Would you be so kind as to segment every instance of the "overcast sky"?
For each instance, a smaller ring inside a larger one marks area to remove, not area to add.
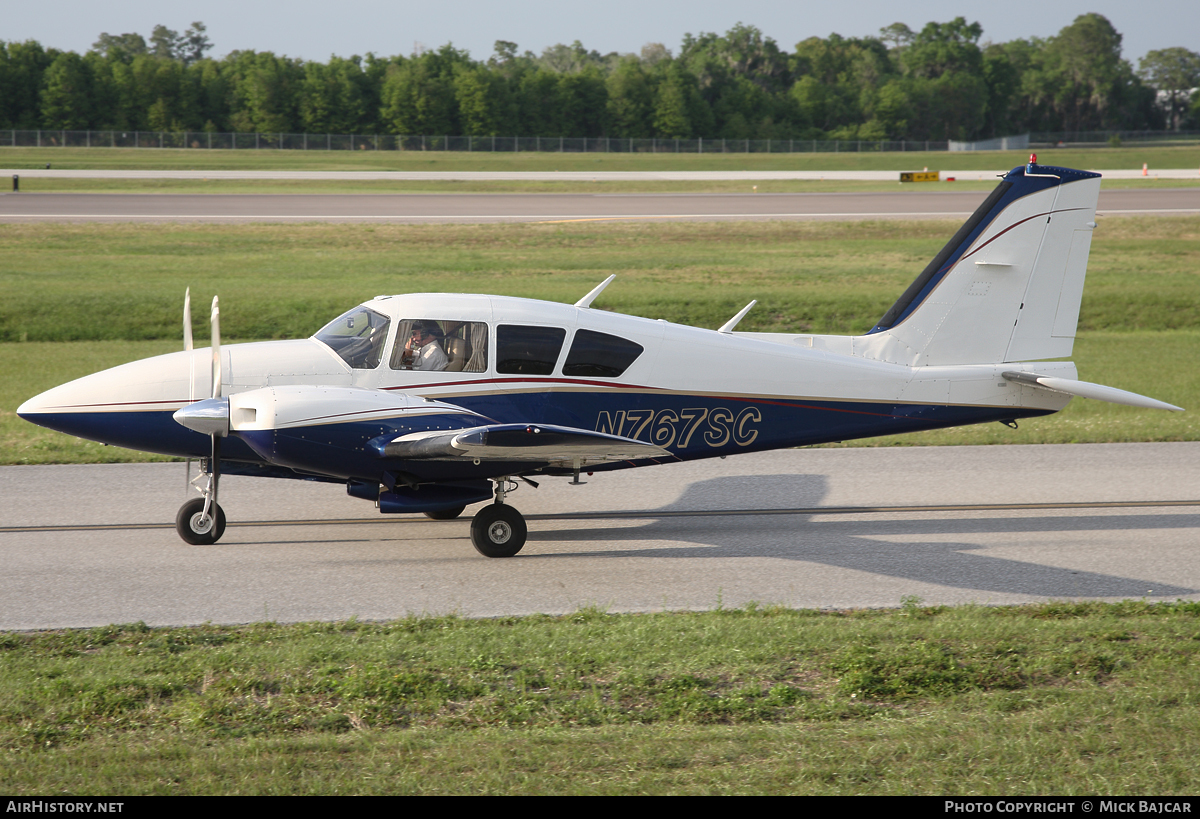
[[[876,35],[881,27],[900,21],[916,31],[929,21],[946,22],[959,15],[984,27],[982,42],[1052,36],[1082,13],[1096,12],[1106,16],[1123,36],[1123,56],[1133,64],[1149,50],[1180,46],[1200,52],[1200,0],[1005,0],[987,3],[958,0],[847,0],[843,1],[763,0],[745,5],[729,0],[609,0],[573,3],[562,0],[487,0],[383,0],[251,2],[244,0],[206,0],[202,3],[173,0],[121,0],[115,4],[85,0],[52,0],[44,4],[18,0],[0,0],[0,41],[36,40],[46,47],[85,53],[101,32],[149,34],[157,23],[181,32],[198,19],[206,24],[213,49],[209,56],[221,57],[233,50],[260,50],[324,63],[332,54],[345,57],[372,52],[381,56],[410,55],[418,44],[430,49],[449,43],[481,60],[491,56],[495,40],[507,40],[536,53],[553,44],[581,41],[590,51],[636,53],[648,42],[661,42],[676,54],[685,33],[724,32],[739,22],[757,27],[787,50],[809,36],[825,37],[835,32],[845,37]]]

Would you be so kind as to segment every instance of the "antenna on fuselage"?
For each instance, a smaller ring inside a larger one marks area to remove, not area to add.
[[[594,299],[616,278],[614,273],[596,287],[574,305],[579,308],[589,308]]]
[[[758,300],[752,300],[750,303],[716,331],[723,334],[731,334],[733,330],[740,321],[756,304]]]

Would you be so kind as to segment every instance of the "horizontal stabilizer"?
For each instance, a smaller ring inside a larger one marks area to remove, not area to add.
[[[1070,395],[1143,408],[1161,409],[1182,412],[1183,408],[1134,393],[1094,383],[1024,372],[1014,372],[1010,371],[1001,373],[1005,379],[1014,382],[1042,388]]]
[[[469,459],[536,462],[570,465],[576,461],[587,463],[666,457],[671,457],[667,450],[644,442],[609,434],[574,428],[547,425],[500,424],[456,430],[411,433],[386,441],[371,444],[381,457],[411,459]]]

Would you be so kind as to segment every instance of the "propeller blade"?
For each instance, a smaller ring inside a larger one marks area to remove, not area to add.
[[[222,397],[222,364],[219,327],[219,305],[217,297],[214,297],[211,311],[212,345],[212,399],[192,400],[173,415],[175,421],[190,429],[212,437],[216,446],[215,439],[229,435],[230,415],[229,399]]]
[[[185,290],[185,299],[183,315],[184,347],[185,352],[193,350],[193,338],[191,318],[190,299],[190,287]]]
[[[190,286],[185,291],[185,300],[183,314],[184,351],[190,352],[194,349],[191,317],[190,294]],[[189,404],[194,403],[195,383],[195,356],[190,356],[189,361]],[[185,495],[190,485],[190,468],[191,458],[185,460]]]
[[[190,351],[194,349],[191,317],[190,296],[190,287],[185,290],[185,299],[183,317],[184,351]],[[189,403],[195,400],[195,360],[194,356],[189,359]]]
[[[219,310],[218,297],[214,296],[212,304],[210,320],[212,336],[211,346],[212,350],[212,398],[220,398],[222,394],[221,389],[222,370],[221,359],[219,321]]]

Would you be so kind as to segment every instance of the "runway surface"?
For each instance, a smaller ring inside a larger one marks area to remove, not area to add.
[[[208,223],[321,221],[325,222],[420,223],[564,222],[602,220],[690,220],[694,221],[919,218],[966,218],[986,197],[986,192],[941,190],[870,193],[733,194],[480,194],[308,195],[48,194],[26,193],[0,195],[0,223],[39,221],[76,222],[171,222]],[[1199,187],[1152,190],[1101,191],[1099,214],[1200,214]]]
[[[383,517],[336,485],[230,477],[222,481],[221,500],[231,522],[223,540],[208,548],[184,545],[170,524],[185,492],[182,464],[0,467],[0,629],[30,629],[144,621],[150,624],[393,618],[421,612],[476,616],[569,611],[596,604],[614,611],[711,608],[757,602],[802,607],[894,607],[908,594],[933,604],[1014,603],[1050,599],[1200,599],[1200,443],[790,450],[593,476],[583,488],[554,478],[511,495],[511,503],[529,517],[530,541],[516,558],[484,559],[468,543],[468,519],[436,523],[417,516]]]

